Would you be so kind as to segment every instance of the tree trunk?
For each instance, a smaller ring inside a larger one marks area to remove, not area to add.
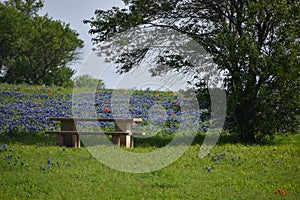
[[[236,110],[236,111],[235,115],[238,123],[238,133],[240,136],[241,141],[245,143],[254,143],[255,141],[255,124],[254,119],[255,113],[254,109],[253,104],[248,104],[251,102],[247,101],[249,102],[242,103]]]

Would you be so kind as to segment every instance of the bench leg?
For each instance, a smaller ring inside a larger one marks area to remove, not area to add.
[[[78,142],[79,137],[76,136],[78,135],[62,135],[63,137],[63,142],[62,146],[73,147],[78,147]],[[64,131],[76,131],[76,127],[74,122],[62,122],[61,125],[61,130]],[[80,145],[79,143],[79,147]],[[80,140],[79,142],[80,143]]]
[[[121,141],[120,136],[113,135],[112,138],[112,143],[119,146],[121,145]]]
[[[133,139],[132,135],[121,135],[120,138],[120,146],[125,146],[127,148],[132,148],[133,146]]]
[[[130,148],[133,148],[134,147],[134,143],[133,136],[131,134],[130,143]]]
[[[125,135],[117,136],[113,135],[112,138],[113,145],[114,144],[120,146],[125,146],[127,148],[133,148],[133,136],[129,135]]]
[[[57,134],[57,145],[60,146],[64,146],[64,135]]]
[[[113,143],[118,145],[121,146],[125,146],[127,148],[132,148],[133,146],[133,137],[130,135],[122,135],[117,137],[119,138],[115,140],[119,140],[115,143],[114,142],[114,137],[113,139]],[[129,121],[130,122],[119,121],[115,121],[115,130],[118,131],[127,131],[131,129],[131,122]]]
[[[126,147],[129,148],[133,148],[133,136],[131,135],[127,135],[126,138]]]
[[[79,134],[76,134],[76,144],[75,144],[77,148],[80,148],[80,138]]]

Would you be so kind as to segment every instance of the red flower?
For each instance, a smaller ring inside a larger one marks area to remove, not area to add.
[[[103,111],[110,113],[111,111],[112,110],[108,107],[102,108]]]

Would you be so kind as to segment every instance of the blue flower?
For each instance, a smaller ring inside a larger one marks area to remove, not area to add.
[[[211,167],[210,169],[207,165],[206,168],[206,170],[209,172],[211,172]]]
[[[222,156],[223,160],[226,156],[226,153],[223,153]]]

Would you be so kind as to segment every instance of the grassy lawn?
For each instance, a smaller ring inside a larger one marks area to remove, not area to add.
[[[253,145],[232,144],[228,142],[216,145],[210,155],[203,159],[198,158],[200,144],[193,144],[183,156],[166,168],[150,173],[134,174],[121,172],[111,169],[92,157],[84,147],[79,149],[59,147],[55,146],[55,138],[33,135],[19,140],[0,138],[1,149],[0,154],[0,199],[300,199],[300,134],[294,136],[284,137],[278,137],[274,144],[265,146]],[[135,152],[153,151],[158,147],[151,145],[144,145],[137,142]],[[280,195],[279,188],[285,195]]]

